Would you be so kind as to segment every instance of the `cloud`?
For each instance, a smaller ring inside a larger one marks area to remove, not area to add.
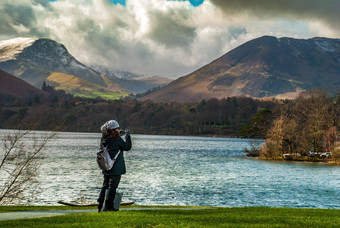
[[[3,2],[0,6],[0,11],[2,15],[1,17],[1,21],[0,25],[1,33],[6,34],[14,34],[16,35],[20,33],[29,33],[34,31],[32,30],[35,30],[34,26],[36,18],[35,18],[33,10],[31,6],[26,4],[19,5],[15,5],[7,3],[8,2]]]
[[[340,29],[339,19],[340,21],[340,4],[338,0],[266,0],[209,0],[228,15],[239,15],[240,13],[247,14],[254,16],[258,18],[277,18],[296,19],[322,21],[337,30]]]
[[[185,75],[210,62],[237,46],[249,40],[263,35],[286,36],[301,38],[309,38],[315,36],[328,36],[335,37],[340,35],[338,25],[339,18],[335,12],[339,6],[332,0],[319,0],[313,1],[301,0],[295,2],[278,0],[274,1],[240,0],[236,1],[224,0],[206,0],[197,7],[193,7],[188,1],[146,0],[127,0],[125,6],[118,4],[113,4],[108,0],[60,0],[51,2],[46,0],[0,0],[0,39],[7,39],[22,36],[30,36],[51,38],[64,44],[72,55],[82,62],[88,65],[102,65],[109,68],[143,74],[166,76],[174,78]],[[330,2],[334,4],[333,9]]]
[[[187,19],[184,12],[182,15],[178,15],[178,11],[172,10],[169,12],[161,12],[163,11],[153,12],[150,16],[151,26],[150,30],[148,34],[150,39],[153,40],[161,45],[164,45],[169,48],[181,48],[188,49],[196,37],[196,29],[194,26],[183,24],[183,20]]]

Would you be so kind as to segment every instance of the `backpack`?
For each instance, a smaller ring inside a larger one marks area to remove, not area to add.
[[[108,171],[108,170],[112,169],[113,165],[117,158],[120,153],[120,151],[118,151],[118,152],[112,160],[110,156],[110,155],[106,147],[99,149],[99,152],[97,152],[97,156],[96,160],[99,167],[101,169],[104,171]]]

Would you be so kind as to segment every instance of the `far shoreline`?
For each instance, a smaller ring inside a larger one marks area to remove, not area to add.
[[[313,160],[296,160],[278,159],[263,159],[258,156],[250,156],[246,155],[246,157],[252,159],[262,161],[274,162],[287,163],[293,163],[310,164],[322,164],[338,166],[340,165],[340,162],[338,162],[331,160]]]
[[[263,140],[265,139],[253,138],[248,138],[233,136],[213,135],[209,134],[205,135],[186,135],[166,134],[159,134],[139,133],[134,133],[132,128],[131,131],[131,135],[146,135],[161,136],[188,137],[198,137],[217,138],[226,138],[252,140]],[[71,133],[78,133],[97,134],[101,134],[101,132],[100,131],[96,132],[75,131],[63,131],[51,130],[31,129],[12,129],[14,128],[8,129],[4,128],[0,128],[0,130],[15,131],[28,131],[43,132],[47,132],[52,131],[52,132]]]

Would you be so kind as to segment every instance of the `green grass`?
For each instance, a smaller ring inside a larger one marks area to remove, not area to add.
[[[90,209],[97,209],[97,207],[95,206],[78,207],[70,206],[61,205],[57,206],[0,206],[0,213],[10,212],[21,211],[28,211],[49,210],[80,210],[85,209],[83,210]],[[185,209],[193,208],[198,209],[196,208],[201,208],[203,209],[208,207],[202,206],[186,206],[166,205],[147,206],[145,205],[130,205],[128,206],[120,206],[123,208],[131,208],[135,207],[142,208],[149,208],[147,209],[154,208],[171,208],[175,209],[182,208],[187,208]]]
[[[94,98],[98,97],[102,98],[106,100],[114,100],[122,98],[126,96],[128,96],[128,94],[117,93],[105,91],[87,91],[83,90],[85,91],[71,92],[69,92],[75,96],[89,98]]]
[[[170,210],[149,210],[129,211],[109,212],[97,213],[75,214],[46,218],[28,219],[5,221],[0,221],[0,227],[340,227],[340,210],[328,209],[311,209],[279,208],[251,207],[253,208],[221,208],[205,209],[183,210],[175,208]]]

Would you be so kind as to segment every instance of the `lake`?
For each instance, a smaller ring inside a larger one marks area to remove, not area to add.
[[[340,167],[321,163],[276,162],[264,161],[246,157],[242,149],[249,146],[248,139],[201,137],[138,135],[132,134],[133,149],[124,153],[127,169],[127,174],[123,175],[118,191],[124,194],[123,201],[128,202],[132,201],[139,205],[202,205],[228,207],[266,206],[275,207],[333,208],[340,208]],[[35,204],[40,205],[57,205],[57,200],[73,201],[81,197],[90,202],[96,202],[101,186],[103,177],[96,163],[96,153],[98,149],[101,134],[91,133],[59,133],[58,137],[49,143],[44,153],[47,157],[41,166],[39,179],[41,183]],[[7,130],[1,130],[0,135],[4,134]]]

